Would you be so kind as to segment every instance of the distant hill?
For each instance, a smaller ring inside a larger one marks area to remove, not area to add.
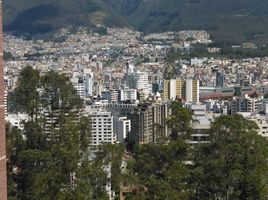
[[[4,3],[4,28],[8,31],[16,31],[20,33],[28,33],[33,34],[51,31],[61,27],[72,25],[93,27],[97,24],[103,24],[109,26],[131,26],[143,32],[159,32],[171,30],[204,29],[211,33],[214,39],[218,41],[234,42],[239,43],[245,41],[251,41],[268,44],[268,0],[22,0],[5,0]]]

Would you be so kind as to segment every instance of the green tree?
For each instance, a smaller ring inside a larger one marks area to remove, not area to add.
[[[179,138],[177,137],[183,137],[183,139],[187,139],[192,132],[193,132],[192,123],[195,122],[192,113],[189,109],[182,107],[183,106],[179,103],[175,101],[176,102],[172,102],[171,109],[171,114],[167,120],[167,124],[168,126],[171,130],[171,138],[175,140]]]
[[[194,169],[192,173],[192,179],[195,190],[194,199],[222,199],[226,200],[237,199],[266,199],[267,195],[267,174],[268,167],[267,163],[268,151],[267,141],[261,136],[257,135],[257,125],[253,122],[246,119],[237,114],[232,116],[223,116],[216,119],[209,132],[210,133],[211,141],[209,144],[202,146],[198,149],[194,158]]]
[[[95,161],[89,161],[89,142],[91,130],[91,123],[89,117],[79,117],[80,110],[82,109],[83,103],[68,78],[52,71],[40,77],[38,72],[34,70],[30,67],[26,67],[21,73],[18,85],[14,93],[14,102],[20,106],[21,110],[29,114],[31,118],[28,122],[24,122],[24,129],[9,128],[7,131],[8,140],[8,150],[9,164],[8,168],[9,182],[9,190],[10,198],[24,200],[30,200],[93,199],[107,199],[106,189],[105,188],[108,182],[107,174],[103,168],[103,163]]]
[[[187,159],[187,152],[188,146],[184,141],[172,141],[168,144],[160,144],[140,145],[136,151],[134,156],[134,160],[131,171],[133,170],[132,175],[136,177],[130,179],[136,180],[136,184],[140,183],[145,186],[148,190],[145,194],[144,199],[153,199],[158,200],[169,199],[173,200],[178,199],[188,199],[190,191],[188,189],[186,184],[188,180],[189,172],[188,167],[186,166],[184,161]]]
[[[122,164],[122,160],[125,152],[125,148],[124,145],[120,144],[105,144],[102,146],[101,147],[96,159],[99,163],[100,162],[104,163],[105,166],[109,166],[111,170],[111,177],[110,175],[111,187],[114,192],[115,192],[116,198],[117,199],[119,199],[120,187],[123,180],[122,177],[123,177],[121,169]]]
[[[15,103],[18,112],[19,111],[26,112],[30,116],[32,120],[37,119],[39,111],[40,103],[40,97],[38,92],[38,88],[40,88],[40,77],[39,72],[35,70],[30,66],[25,66],[27,67],[23,68],[19,76],[18,82],[18,86],[16,88],[14,92],[12,101]]]

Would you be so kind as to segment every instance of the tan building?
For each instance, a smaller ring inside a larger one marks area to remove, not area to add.
[[[169,80],[164,80],[164,87],[163,94],[163,98],[165,101],[169,100]]]
[[[177,79],[172,79],[170,80],[164,80],[164,87],[163,96],[165,101],[172,100],[177,99],[175,98],[180,98],[185,101],[188,102],[193,102],[198,103],[199,101],[199,80],[195,80],[189,79],[185,80]]]

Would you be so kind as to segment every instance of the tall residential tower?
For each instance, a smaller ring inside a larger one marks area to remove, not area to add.
[[[7,182],[6,163],[6,148],[5,129],[5,114],[4,95],[4,86],[3,67],[3,38],[2,19],[2,1],[0,0],[0,12],[1,10],[0,17],[0,196],[1,200],[7,200]]]

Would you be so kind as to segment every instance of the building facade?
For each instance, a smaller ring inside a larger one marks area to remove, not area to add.
[[[170,106],[166,103],[157,103],[153,105],[153,116],[154,134],[154,142],[157,142],[158,139],[162,137],[168,137],[170,134],[170,130],[168,127],[167,123],[167,119],[170,115],[171,114],[171,110]]]
[[[224,74],[222,72],[218,72],[216,75],[216,87],[223,87],[224,85]]]
[[[5,112],[4,93],[5,88],[4,84],[3,65],[3,39],[2,20],[2,1],[0,0],[0,9],[1,13],[0,18],[0,196],[1,200],[7,200],[7,180],[6,161],[6,147],[5,128]]]
[[[136,101],[137,99],[137,89],[124,89],[120,90],[120,100],[121,102],[128,101]]]
[[[128,137],[131,130],[131,121],[125,117],[120,117],[118,121],[117,130],[117,139],[120,143],[124,143],[125,139]]]
[[[130,135],[130,139],[143,144],[153,143],[154,142],[153,131],[153,110],[151,105],[145,104],[140,104],[129,117],[131,121],[132,125]]]
[[[91,112],[89,116],[91,120],[92,132],[90,144],[90,146],[93,150],[97,150],[98,146],[99,146],[105,143],[109,143],[111,144],[115,143],[116,139],[113,128],[113,116],[111,112],[102,111],[99,111],[95,112]]]
[[[242,97],[233,97],[233,99],[231,101],[230,110],[231,114],[234,114],[240,112],[255,112],[257,110],[256,105],[256,99],[252,98],[251,98],[247,95],[246,95]]]
[[[166,102],[168,100],[172,100],[177,99],[175,98],[181,99],[187,102],[193,102],[198,103],[199,101],[199,80],[195,80],[189,79],[185,80],[177,79],[172,79],[170,80],[164,80],[164,85],[163,98]]]

